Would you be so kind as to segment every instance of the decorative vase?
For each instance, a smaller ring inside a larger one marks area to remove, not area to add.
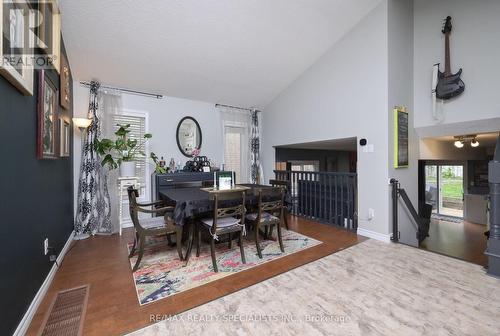
[[[123,161],[120,165],[120,177],[135,177],[136,175],[136,165],[135,161]]]

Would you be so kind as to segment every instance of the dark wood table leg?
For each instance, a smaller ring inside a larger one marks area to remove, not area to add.
[[[194,230],[195,224],[194,220],[193,220],[189,222],[189,231],[188,238],[186,244],[187,248],[185,258],[184,256],[185,265],[183,266],[187,266],[191,255],[194,237]]]
[[[184,260],[182,250],[182,239],[183,227],[178,225],[176,225],[176,246],[179,257],[181,261]]]

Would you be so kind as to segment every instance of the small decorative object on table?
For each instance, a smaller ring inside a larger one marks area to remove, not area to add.
[[[218,175],[218,189],[221,190],[225,190],[230,189],[234,186],[233,179],[233,173],[231,172],[220,172]]]
[[[169,166],[170,172],[175,172],[176,170],[175,159],[173,158],[172,157],[169,163]]]
[[[168,170],[169,169],[164,167],[165,163],[165,161],[159,160],[158,162],[158,158],[157,155],[153,152],[151,152],[150,156],[153,161],[155,165],[155,172],[158,174],[163,174],[167,173]]]
[[[187,161],[186,164],[183,169],[184,171],[193,172],[207,172],[205,168],[206,167],[210,168],[210,162],[206,156],[196,156],[191,160]],[[208,172],[210,171],[209,169]]]
[[[196,147],[192,150],[192,154],[193,158],[194,158],[198,157],[201,151],[198,147]]]

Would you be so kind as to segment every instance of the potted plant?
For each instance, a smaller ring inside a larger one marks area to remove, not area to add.
[[[135,176],[135,165],[140,156],[145,157],[145,153],[141,149],[144,144],[153,136],[149,133],[145,134],[141,140],[131,139],[128,137],[130,124],[122,125],[118,124],[119,128],[115,133],[117,137],[115,140],[107,139],[106,138],[96,141],[95,147],[97,152],[104,157],[101,163],[102,166],[108,165],[111,170],[120,167],[120,177],[131,176]]]
[[[150,155],[150,157],[153,161],[155,165],[155,172],[158,174],[164,174],[168,172],[169,168],[162,165],[161,166],[161,162],[158,159],[157,155],[153,152],[151,152]]]

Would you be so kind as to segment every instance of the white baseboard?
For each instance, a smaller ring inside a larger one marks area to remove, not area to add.
[[[128,228],[129,228],[133,227],[133,223],[131,221],[127,223],[123,223],[122,226],[123,229]]]
[[[54,278],[58,268],[57,264],[61,265],[61,264],[73,240],[75,233],[74,230],[70,235],[64,246],[59,254],[57,258],[57,263],[54,263],[50,271],[42,285],[35,296],[29,307],[18,326],[13,335],[14,336],[21,336],[25,335],[34,315],[46,294]]]
[[[362,236],[381,241],[386,242],[391,242],[390,237],[391,239],[390,235],[383,234],[373,231],[357,227],[357,234]]]

